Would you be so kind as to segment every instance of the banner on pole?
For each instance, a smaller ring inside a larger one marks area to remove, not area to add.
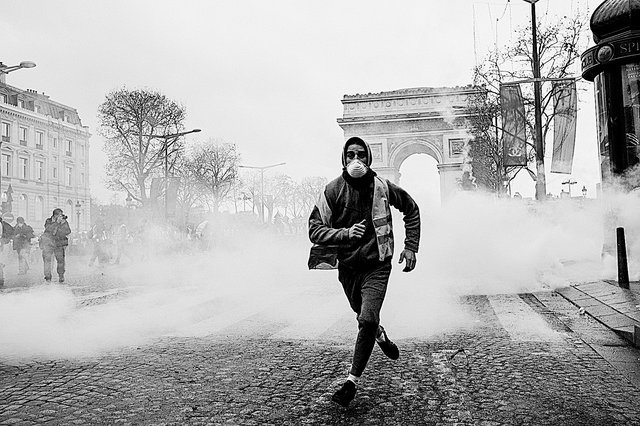
[[[550,172],[554,173],[571,174],[575,146],[577,107],[577,103],[576,84],[574,80],[569,82],[557,82],[553,84],[554,102],[554,137],[552,161]]]
[[[167,192],[166,196],[167,198],[167,205],[166,207],[168,216],[175,216],[177,208],[177,197],[180,184],[180,177],[169,177],[167,184]]]
[[[153,177],[151,182],[149,194],[149,198],[154,204],[157,200],[162,194],[163,190],[162,186],[163,182],[162,178]]]
[[[503,146],[503,166],[527,166],[525,118],[524,102],[520,86],[516,84],[511,85],[502,85],[500,88],[500,97],[502,121],[503,132],[502,136]]]

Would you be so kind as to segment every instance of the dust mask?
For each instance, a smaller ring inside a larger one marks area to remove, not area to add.
[[[347,172],[351,177],[355,178],[359,178],[365,175],[367,171],[367,166],[366,166],[360,161],[356,159],[356,160],[350,162],[347,166]]]

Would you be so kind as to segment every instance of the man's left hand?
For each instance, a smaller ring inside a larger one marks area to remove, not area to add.
[[[404,259],[406,262],[403,272],[408,272],[412,271],[415,267],[416,263],[416,255],[413,251],[406,249],[405,249],[400,253],[399,263],[402,263]]]

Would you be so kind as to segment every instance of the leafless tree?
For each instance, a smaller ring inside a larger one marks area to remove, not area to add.
[[[234,144],[226,143],[222,141],[210,140],[208,142],[194,146],[192,150],[185,160],[184,167],[188,169],[190,174],[196,182],[208,191],[211,210],[215,213],[219,212],[220,205],[227,196],[238,177],[238,166],[240,157]]]
[[[504,183],[510,181],[521,168],[503,166],[503,153],[500,137],[502,130],[502,124],[500,118],[500,84],[533,78],[533,58],[531,25],[517,28],[514,37],[514,42],[501,48],[494,48],[473,71],[473,84],[483,89],[481,95],[470,97],[469,106],[470,120],[474,139],[470,144],[470,152],[473,176],[477,185],[486,189],[499,192],[504,188]],[[545,15],[539,20],[537,38],[542,79],[565,78],[572,77],[581,52],[586,46],[585,32],[586,16],[578,15],[567,17],[552,21]],[[535,157],[535,146],[533,142],[534,128],[534,100],[532,84],[523,84],[527,134],[527,157],[531,162]],[[553,105],[554,94],[550,83],[544,83],[541,101],[543,142],[551,128],[554,116]]]
[[[108,186],[112,189],[125,191],[144,206],[150,202],[148,186],[152,177],[161,175],[166,151],[169,157],[178,155],[181,145],[181,140],[167,140],[159,136],[179,133],[183,128],[183,122],[186,115],[185,108],[171,100],[159,92],[146,89],[131,90],[124,88],[108,93],[103,103],[99,106],[98,115],[100,134],[106,138],[104,150],[107,155],[106,171],[108,179]]]
[[[189,163],[186,157],[181,155],[175,163],[173,174],[180,179],[180,184],[178,189],[177,200],[179,208],[181,212],[184,223],[188,223],[192,209],[197,206],[205,203],[205,198],[207,194],[207,190],[196,178],[191,167],[189,167]]]

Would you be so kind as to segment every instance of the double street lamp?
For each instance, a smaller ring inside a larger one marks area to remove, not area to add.
[[[265,208],[264,200],[264,170],[278,166],[287,164],[283,162],[284,163],[280,163],[267,166],[254,166],[240,165],[237,167],[244,168],[256,169],[260,170],[261,176],[261,210],[260,208],[261,222],[263,223],[265,222],[264,213],[264,206]]]
[[[6,84],[6,74],[24,68],[32,68],[36,66],[35,62],[27,61],[22,61],[19,65],[8,66],[1,62],[0,63],[0,83]]]
[[[164,211],[165,221],[169,220],[168,219],[168,199],[167,195],[168,191],[168,148],[170,144],[169,141],[171,138],[171,144],[175,143],[180,137],[188,134],[201,132],[201,129],[195,129],[187,131],[172,134],[162,135],[157,135],[153,134],[147,135],[140,135],[142,136],[151,137],[153,138],[164,139],[163,149],[164,153],[164,195],[165,193]]]

